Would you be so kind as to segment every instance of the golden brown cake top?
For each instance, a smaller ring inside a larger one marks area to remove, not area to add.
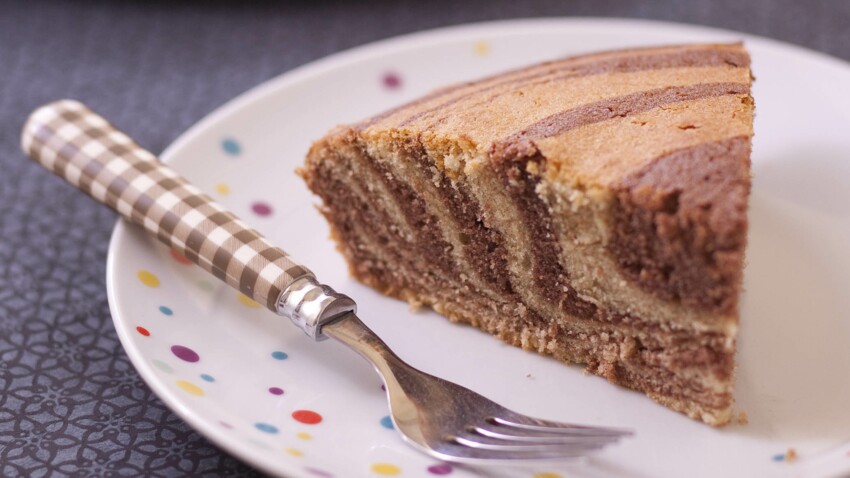
[[[446,143],[459,143],[478,153],[533,147],[547,158],[549,178],[591,185],[609,185],[626,174],[639,169],[658,157],[671,151],[735,137],[752,137],[752,113],[750,59],[741,43],[729,44],[707,44],[621,50],[573,57],[541,64],[472,82],[449,87],[373,118],[357,126],[366,137],[395,136],[416,136],[430,149],[446,151]]]

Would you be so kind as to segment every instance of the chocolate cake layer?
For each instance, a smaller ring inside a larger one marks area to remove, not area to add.
[[[643,287],[669,300],[680,301],[686,306],[711,309],[727,313],[736,311],[746,242],[747,221],[746,212],[750,186],[750,142],[748,137],[737,137],[722,141],[703,144],[669,153],[622,180],[616,189],[616,199],[612,208],[613,228],[609,249],[620,265],[624,273]]]
[[[445,89],[351,127],[338,128],[313,146],[301,173],[318,196],[333,233],[356,278],[387,294],[430,307],[454,320],[478,327],[510,343],[567,361],[587,364],[587,370],[620,385],[639,390],[667,406],[714,425],[726,424],[731,415],[738,299],[746,234],[746,202],[749,191],[749,144],[752,133],[749,58],[740,43],[627,50],[564,59]]]

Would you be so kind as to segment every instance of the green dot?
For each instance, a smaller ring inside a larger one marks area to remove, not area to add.
[[[159,360],[154,359],[152,362],[157,368],[166,373],[170,374],[174,372],[173,368],[167,364]]]
[[[204,280],[200,280],[197,285],[203,290],[207,291],[211,291],[215,288],[211,282]]]

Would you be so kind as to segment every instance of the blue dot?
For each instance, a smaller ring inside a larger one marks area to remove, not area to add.
[[[785,457],[786,456],[782,453],[778,454],[777,454],[772,457],[773,461],[779,462],[780,461],[784,461]]]
[[[164,306],[160,306],[159,309],[162,314],[169,316],[173,315],[173,310],[168,307]]]
[[[259,430],[270,434],[274,434],[278,433],[278,429],[275,426],[265,423],[260,422],[255,424],[255,427]]]
[[[207,374],[201,374],[200,377],[203,380],[207,382],[214,382],[215,380],[216,379],[212,376]]]
[[[281,351],[276,351],[271,354],[274,359],[279,360],[284,360],[288,358],[287,354]]]
[[[230,138],[225,138],[227,139],[222,140],[221,146],[226,153],[232,156],[237,156],[241,154],[241,147],[239,143],[235,140]]]
[[[390,416],[385,416],[380,420],[380,424],[384,427],[388,429],[394,429],[394,426]]]

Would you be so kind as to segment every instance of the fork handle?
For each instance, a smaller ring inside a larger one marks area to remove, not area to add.
[[[353,310],[353,301],[318,283],[311,272],[209,197],[105,120],[77,100],[60,100],[37,109],[29,116],[22,133],[22,149],[34,160],[100,202],[114,209],[124,218],[143,227],[146,231],[237,290],[276,313],[288,316],[310,335],[321,339],[320,322],[341,309]]]

